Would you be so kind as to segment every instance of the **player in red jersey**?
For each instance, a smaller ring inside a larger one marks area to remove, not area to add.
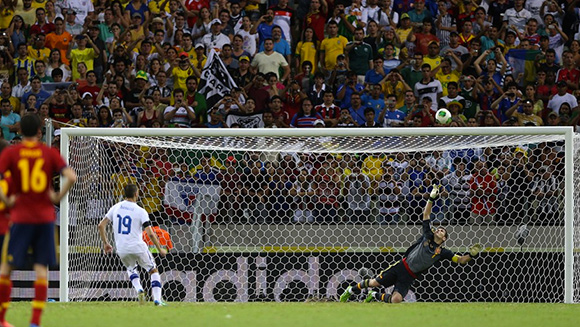
[[[38,142],[41,135],[41,120],[35,115],[27,115],[21,119],[20,130],[23,137],[22,143],[6,148],[0,156],[0,175],[10,171],[12,180],[10,186],[12,194],[8,198],[4,192],[0,192],[0,200],[10,208],[10,219],[12,224],[7,239],[7,247],[3,247],[3,255],[0,267],[0,327],[12,326],[6,322],[5,317],[10,301],[11,287],[10,274],[12,270],[25,264],[29,248],[32,249],[36,279],[34,284],[35,294],[32,304],[32,312],[31,327],[38,327],[40,323],[40,318],[47,299],[48,283],[48,266],[56,263],[56,257],[54,231],[55,212],[53,204],[58,203],[71,188],[76,181],[76,174],[64,161],[56,149],[51,148]],[[55,192],[52,187],[52,176],[58,172],[66,178],[59,192]]]
[[[7,234],[9,226],[9,208],[2,202],[0,202],[0,250],[4,243],[5,235]],[[8,171],[0,180],[0,187],[5,194],[9,194],[10,173]],[[4,149],[10,144],[4,140],[1,140],[0,143],[0,155]]]

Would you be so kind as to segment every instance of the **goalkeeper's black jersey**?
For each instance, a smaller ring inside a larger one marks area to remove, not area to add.
[[[413,273],[418,274],[426,270],[438,261],[442,259],[447,259],[451,260],[454,256],[454,252],[437,245],[434,241],[434,235],[430,225],[430,221],[423,221],[423,234],[421,238],[407,250],[406,257],[406,262]]]

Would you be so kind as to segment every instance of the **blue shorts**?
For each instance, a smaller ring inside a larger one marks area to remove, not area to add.
[[[55,231],[54,227],[54,223],[42,224],[22,224],[14,223],[11,227],[8,236],[7,258],[3,258],[7,263],[16,268],[25,266],[28,256],[29,249],[32,249],[33,263],[48,266],[56,264],[56,255],[54,235]]]

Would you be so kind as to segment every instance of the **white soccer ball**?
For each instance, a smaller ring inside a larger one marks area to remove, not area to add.
[[[436,113],[435,118],[439,124],[444,125],[450,124],[452,120],[452,116],[450,112],[450,111],[444,108],[440,108]]]

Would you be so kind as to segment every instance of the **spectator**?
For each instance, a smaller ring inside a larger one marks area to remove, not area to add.
[[[401,75],[407,84],[412,89],[414,89],[415,84],[419,82],[423,77],[422,70],[421,72],[421,67],[423,64],[423,55],[419,53],[415,53],[411,59],[404,62],[405,66],[400,71]]]
[[[17,135],[19,131],[20,127],[20,115],[14,112],[11,104],[8,99],[1,99],[0,103],[2,115],[0,121],[0,125],[2,130],[3,138],[8,141],[12,141]]]
[[[263,48],[263,44],[265,40],[269,38],[273,39],[273,30],[275,26],[281,29],[279,25],[275,25],[274,20],[275,14],[273,9],[268,9],[265,15],[260,17],[257,23],[253,24],[253,26],[250,32],[252,34],[258,34],[259,40],[259,48]]]
[[[371,202],[370,189],[371,185],[369,177],[362,173],[360,163],[354,167],[351,174],[346,177],[344,188],[345,200],[347,207],[346,217],[349,217],[347,222],[354,223],[370,223],[369,219],[371,211]]]
[[[507,115],[508,110],[514,106],[519,108],[519,103],[521,100],[520,93],[518,89],[518,85],[515,83],[511,83],[507,85],[507,91],[499,98],[492,103],[491,108],[494,112],[495,115],[499,120],[502,123],[508,119],[511,116]]]
[[[279,53],[284,56],[287,62],[291,64],[291,53],[290,46],[288,42],[282,38],[282,29],[278,26],[274,26],[272,29],[272,40],[274,43],[274,51]],[[264,52],[264,47],[263,42],[259,50]]]
[[[372,67],[374,68],[368,70],[365,75],[364,83],[365,85],[374,84],[379,84],[379,83],[386,75],[383,65],[384,62],[382,58],[378,57],[374,59]]]
[[[12,85],[7,81],[6,81],[1,84],[0,95],[0,100],[6,99],[9,100],[14,112],[20,112],[20,103],[21,103],[19,98],[12,95]]]
[[[449,103],[453,101],[457,101],[461,104],[461,108],[462,110],[465,106],[465,100],[462,96],[458,94],[458,86],[457,82],[454,81],[447,83],[448,93],[446,96],[441,97],[438,104],[439,108],[447,108]],[[445,63],[448,64],[448,62]]]
[[[382,123],[378,123],[376,120],[376,116],[374,108],[366,107],[364,111],[365,122],[359,127],[383,127]]]
[[[407,115],[415,109],[418,104],[417,103],[417,99],[414,94],[414,90],[406,90],[404,94],[404,104],[403,106],[398,108],[403,114]]]
[[[259,113],[263,112],[270,98],[269,94],[264,88],[265,77],[263,73],[257,73],[254,78],[251,84],[247,85],[245,89],[248,97],[254,100],[256,105],[255,111]]]
[[[350,113],[349,109],[343,108],[340,111],[341,114],[337,122],[336,127],[357,127],[359,126],[356,120],[353,119]]]
[[[189,76],[186,80],[186,87],[185,98],[188,106],[194,108],[196,118],[191,122],[191,127],[200,127],[204,125],[206,120],[207,112],[207,105],[205,96],[198,92],[198,86],[197,79],[193,76]]]
[[[495,222],[496,202],[497,185],[493,176],[489,174],[486,166],[486,162],[482,161],[477,161],[473,170],[470,182],[471,198],[471,209],[470,224],[480,224],[484,223],[489,224]]]
[[[218,19],[214,19],[210,24],[210,33],[203,35],[201,42],[205,47],[209,54],[210,49],[214,49],[217,51],[221,50],[225,44],[229,44],[231,42],[228,36],[222,33],[221,34],[222,26],[222,22]]]
[[[31,79],[30,86],[31,86],[30,91],[27,92],[23,94],[22,99],[23,102],[26,102],[29,95],[34,94],[36,97],[37,102],[36,103],[36,109],[38,109],[43,102],[50,97],[50,94],[41,88],[42,84],[41,79],[37,76],[36,76]]]
[[[191,127],[191,122],[196,119],[195,111],[192,107],[188,106],[184,98],[184,91],[181,89],[175,89],[173,95],[175,100],[175,104],[166,108],[164,112],[164,119],[170,127]]]
[[[340,108],[334,104],[334,98],[332,90],[325,90],[323,97],[324,102],[321,104],[316,106],[314,111],[321,115],[323,119],[327,126],[331,126],[333,127],[337,125],[340,117]]]
[[[324,40],[324,25],[326,21],[326,16],[328,12],[328,6],[326,0],[310,0],[310,9],[304,22],[303,28],[312,27],[318,40]]]
[[[314,222],[314,218],[313,214],[315,193],[311,176],[306,170],[301,170],[297,177],[292,189],[290,191],[290,195],[294,197],[294,202],[296,205],[296,210],[294,211],[293,222],[303,223],[306,222],[310,223]]]
[[[547,108],[559,114],[559,107],[564,103],[568,103],[572,109],[572,110],[576,110],[578,107],[578,103],[576,97],[572,96],[571,94],[567,92],[568,88],[568,82],[564,81],[560,81],[556,84],[557,86],[558,93],[551,98],[547,104]]]
[[[285,82],[290,73],[290,68],[287,61],[280,53],[274,52],[274,44],[272,39],[266,39],[264,42],[264,51],[257,54],[254,58],[251,65],[255,71],[265,74],[271,72],[275,73],[282,83]],[[279,72],[280,67],[284,70],[284,74],[280,79]]]
[[[451,33],[452,35],[454,32],[458,39],[456,20],[449,12],[447,6],[447,2],[444,0],[437,0],[438,14],[434,24],[436,28],[436,35],[439,40],[442,47],[444,48],[450,44]]]
[[[369,87],[370,91],[369,93],[366,93],[361,96],[361,100],[364,106],[368,108],[372,108],[375,112],[375,116],[378,120],[379,115],[385,106],[385,98],[381,91],[381,85],[376,84]],[[381,122],[379,121],[377,120],[377,122]]]
[[[88,70],[93,70],[94,59],[99,57],[100,51],[95,45],[90,38],[85,35],[79,35],[75,37],[75,41],[70,43],[67,54],[67,59],[69,59],[73,68],[72,73],[72,79],[74,80],[78,79],[80,75],[78,71],[78,63],[84,62]],[[78,48],[72,50],[72,44],[77,44]],[[87,43],[91,45],[91,47],[87,49]]]
[[[35,9],[36,17],[36,23],[30,27],[30,35],[37,35],[41,34],[46,35],[54,31],[55,26],[51,21],[47,21],[46,14],[46,10],[41,7]]]
[[[27,92],[29,92],[31,88],[31,84],[28,78],[29,77],[28,72],[28,71],[25,67],[21,67],[16,70],[17,75],[18,83],[12,90],[12,96],[17,97],[15,98],[21,99],[23,95]]]
[[[443,92],[441,82],[438,80],[431,77],[431,66],[428,64],[424,64],[421,68],[423,75],[422,80],[415,85],[414,93],[416,97],[423,99],[428,96],[431,100],[431,110],[436,112],[437,108],[437,104]]]
[[[524,4],[525,0],[514,0],[514,4],[513,8],[505,10],[505,15],[503,15],[503,25],[505,29],[509,28],[514,31],[523,32],[526,22],[533,16],[530,12],[524,8]]]
[[[325,91],[330,89],[324,82],[324,73],[319,72],[314,75],[314,82],[311,88],[308,90],[307,95],[314,105],[319,105],[324,102],[323,97]]]
[[[429,65],[433,71],[437,67],[441,64],[443,58],[439,55],[440,50],[440,46],[438,42],[436,41],[431,41],[428,45],[427,55],[423,57],[423,62]]]
[[[349,60],[349,65],[352,70],[357,74],[358,79],[358,83],[364,83],[364,79],[365,75],[368,70],[373,68],[373,52],[371,46],[363,42],[364,34],[364,29],[360,28],[355,29],[354,36],[354,41],[347,44],[344,50],[348,56]]]
[[[396,100],[396,107],[402,107],[404,104],[404,98],[406,90],[411,90],[411,87],[406,83],[401,74],[399,74],[397,70],[393,70],[387,75],[383,81],[381,81],[382,85],[382,90],[384,94],[391,94],[395,96]]]
[[[357,82],[357,76],[355,72],[349,71],[347,74],[347,79],[344,84],[339,87],[337,93],[337,99],[341,101],[340,108],[347,108],[351,103],[351,97],[353,93],[363,91],[364,87],[363,85]],[[359,120],[354,116],[360,124],[363,122]]]
[[[79,127],[87,127],[87,120],[83,116],[83,111],[82,107],[80,103],[74,103],[71,108],[71,119],[67,123],[67,124]],[[123,117],[122,111],[114,112],[113,114],[114,120],[114,124],[110,127],[125,127],[123,121],[122,117]]]
[[[379,181],[377,191],[379,203],[379,215],[378,224],[397,224],[401,219],[400,210],[401,212],[401,203],[400,199],[401,193],[401,186],[396,175],[393,167],[386,167],[385,172],[381,181]]]
[[[298,69],[304,65],[304,62],[308,61],[312,67],[311,73],[315,73],[318,65],[318,59],[317,50],[319,45],[319,41],[315,37],[314,30],[310,27],[303,30],[301,41],[299,41],[295,51],[295,68]]]
[[[314,122],[320,118],[322,121],[322,116],[314,111],[313,104],[311,100],[306,98],[302,102],[302,106],[300,111],[293,117],[289,127],[296,127],[300,128],[309,127],[314,127]]]
[[[315,29],[315,34],[318,39],[322,40],[320,44],[319,55],[320,57],[319,62],[321,63],[322,71],[325,73],[334,69],[337,64],[337,59],[339,55],[344,54],[348,41],[345,37],[338,34],[338,24],[332,20],[327,25],[328,38],[318,38],[319,36]],[[364,37],[364,31],[363,34]]]
[[[17,51],[18,57],[14,59],[16,71],[21,68],[27,69],[28,76],[34,76],[34,59],[29,56],[28,49],[26,43],[22,43],[17,45]]]
[[[98,121],[98,127],[110,127],[113,123],[113,118],[110,109],[106,106],[101,106],[98,111],[98,117],[97,115]]]
[[[516,106],[514,106],[506,112],[506,116],[509,116],[517,118],[519,125],[524,126],[540,126],[544,125],[542,118],[537,115],[533,114],[534,108],[534,103],[529,100],[525,100],[522,105],[523,109],[523,113],[516,111]]]
[[[356,123],[357,127],[363,125],[366,121],[365,114],[364,114],[366,107],[362,106],[361,96],[360,93],[353,93],[351,96],[351,106],[349,109],[350,116],[353,118]]]
[[[403,127],[406,115],[403,111],[397,109],[396,102],[396,96],[393,94],[388,94],[386,104],[385,106],[379,115],[378,120],[383,127]],[[411,94],[413,92],[409,91]]]
[[[399,60],[395,54],[395,46],[392,44],[385,44],[384,51],[384,60],[383,67],[385,71],[387,74],[392,71],[401,66],[402,62],[403,61]]]
[[[423,54],[424,55],[428,54],[428,48],[431,43],[436,42],[439,46],[439,39],[435,36],[430,18],[424,18],[421,26],[416,24],[412,32],[407,36],[407,41],[414,42],[416,47],[415,51]]]
[[[65,16],[65,30],[69,33],[74,37],[81,34],[83,30],[83,28],[82,24],[77,22],[77,14],[75,10],[71,9],[66,9],[64,10]]]
[[[575,63],[574,61],[573,54],[568,51],[563,52],[563,67],[557,72],[556,81],[558,82],[563,81],[567,81],[568,91],[570,93],[573,91],[578,89],[579,84],[580,80],[580,70],[574,67]]]
[[[451,219],[452,223],[465,224],[469,221],[470,215],[470,208],[471,204],[470,195],[470,182],[472,177],[467,168],[466,162],[460,158],[455,158],[453,165],[454,171],[448,172],[442,181],[442,184],[446,189],[449,196],[449,202]]]
[[[44,61],[40,60],[35,62],[35,66],[36,76],[40,78],[41,82],[45,82],[49,83],[53,82],[53,78],[49,75],[46,74],[46,65]]]

